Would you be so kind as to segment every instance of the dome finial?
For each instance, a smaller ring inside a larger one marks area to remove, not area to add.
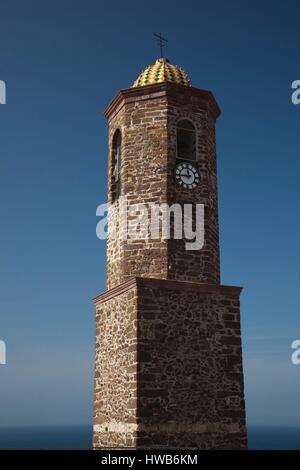
[[[168,40],[163,37],[161,33],[158,34],[154,33],[153,34],[157,39],[158,37],[158,43],[160,47],[160,57],[163,58],[164,58],[163,51],[163,47],[165,47]]]

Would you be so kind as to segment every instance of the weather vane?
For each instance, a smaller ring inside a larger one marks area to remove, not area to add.
[[[165,47],[168,40],[163,37],[161,33],[157,34],[155,33],[153,34],[157,39],[158,37],[158,43],[160,47],[160,57],[163,58],[163,47]]]

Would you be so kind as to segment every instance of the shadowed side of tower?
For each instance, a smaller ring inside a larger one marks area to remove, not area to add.
[[[109,201],[113,209],[119,207],[123,197],[129,205],[167,205],[204,204],[204,243],[200,250],[186,250],[186,239],[158,237],[145,237],[132,240],[124,237],[125,227],[118,211],[114,236],[107,240],[107,291],[96,298],[96,344],[94,412],[94,448],[195,448],[246,448],[246,440],[239,300],[241,288],[220,285],[220,271],[215,132],[215,121],[221,112],[211,92],[191,87],[186,72],[162,58],[152,67],[148,67],[135,82],[134,87],[119,92],[105,112],[109,122]],[[131,227],[131,215],[126,220],[126,228]],[[193,226],[197,223],[193,212]]]

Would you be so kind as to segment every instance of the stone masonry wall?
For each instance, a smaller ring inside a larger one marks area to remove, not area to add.
[[[141,278],[131,281],[127,293],[111,294],[109,298],[96,298],[97,312],[97,337],[96,382],[94,444],[96,448],[110,447],[125,448],[246,448],[246,442],[239,304],[239,288]],[[115,330],[113,342],[111,334]]]
[[[107,113],[109,121],[109,183],[111,179],[112,165],[111,144],[116,128],[122,131],[122,148],[121,195],[126,197],[132,204],[144,203],[149,209],[151,204],[202,203],[205,207],[205,244],[203,249],[195,251],[185,251],[185,240],[166,240],[162,239],[132,240],[123,240],[119,238],[120,228],[118,227],[115,239],[109,239],[107,245],[107,287],[111,288],[133,276],[147,276],[156,278],[188,280],[199,282],[220,283],[219,237],[217,199],[215,136],[215,120],[219,112],[211,94],[203,91],[174,84],[167,83],[142,89],[125,90]],[[177,121],[183,118],[188,118],[194,123],[197,133],[197,162],[201,176],[201,182],[198,188],[191,191],[178,188],[174,181],[174,168],[176,164],[176,141]],[[112,202],[112,195],[109,189],[109,201]]]
[[[100,432],[94,432],[93,443],[95,447],[108,448],[120,447],[125,448],[133,448],[136,444],[136,432],[125,432],[122,428],[118,428],[114,431],[112,427],[115,423],[124,423],[128,426],[132,426],[136,422],[137,370],[137,294],[135,284],[131,286],[106,300],[104,295],[102,302],[96,304],[96,342],[94,396],[94,426],[100,428]]]
[[[126,197],[130,204],[138,204],[167,203],[167,157],[168,153],[167,138],[167,97],[155,93],[146,99],[136,100],[127,100],[120,109],[110,118],[109,127],[110,156],[109,161],[109,181],[111,181],[111,144],[115,130],[119,128],[122,133],[122,159],[121,182],[121,195]],[[112,288],[133,275],[149,275],[153,277],[167,277],[167,241],[160,238],[152,240],[120,240],[120,229],[118,225],[115,240],[108,239],[107,246],[107,287]],[[112,202],[112,195],[109,191],[109,201]],[[113,206],[117,206],[117,200]]]
[[[168,200],[169,204],[176,202],[182,204],[203,204],[205,209],[204,231],[204,247],[200,250],[187,251],[185,245],[186,240],[171,239],[168,244],[169,264],[168,278],[188,281],[214,283],[220,283],[219,229],[218,220],[218,203],[216,157],[215,128],[215,116],[207,102],[203,101],[203,97],[185,87],[179,94],[178,88],[171,88],[168,94],[168,134],[169,138],[168,147],[169,151],[168,166]],[[200,175],[200,185],[193,190],[184,190],[175,184],[173,174],[174,170],[177,140],[177,122],[182,119],[188,119],[193,123],[196,129],[197,143],[197,163]]]

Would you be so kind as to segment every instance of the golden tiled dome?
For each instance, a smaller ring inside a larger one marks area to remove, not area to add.
[[[156,60],[155,64],[146,68],[139,76],[132,86],[133,87],[137,87],[165,82],[172,82],[187,86],[192,86],[188,76],[185,71],[181,68],[170,63],[168,59],[164,58],[159,58],[161,59]]]

